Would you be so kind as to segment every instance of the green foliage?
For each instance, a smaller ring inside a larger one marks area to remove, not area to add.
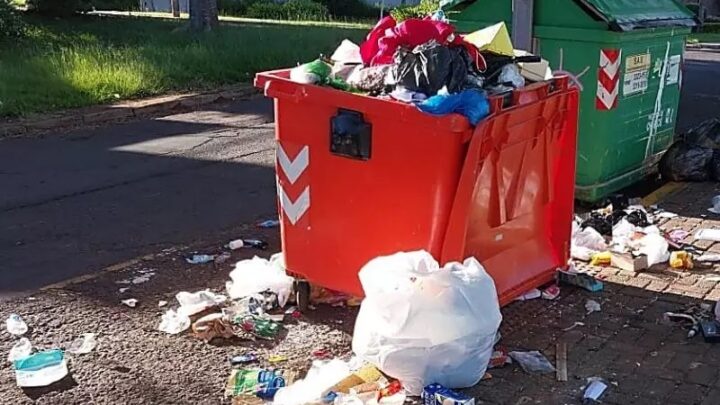
[[[277,20],[311,21],[325,21],[329,19],[329,13],[327,7],[311,0],[290,0],[281,4],[270,1],[257,2],[249,6],[247,12],[248,17],[253,18]]]
[[[27,3],[28,9],[39,14],[50,16],[69,16],[77,12],[81,12],[90,11],[92,8],[92,2],[89,0],[28,0]]]
[[[720,23],[705,23],[701,28],[701,32],[704,33],[720,33]]]
[[[361,0],[318,0],[319,2],[327,7],[329,14],[336,18],[370,18],[375,19],[379,18],[380,12],[379,8],[370,5]]]
[[[248,8],[252,5],[263,0],[218,0],[218,8],[220,15],[235,16],[243,16],[247,14]]]
[[[400,6],[392,10],[390,13],[396,21],[400,22],[412,18],[423,18],[440,9],[439,0],[421,0],[420,4],[413,6]]]
[[[126,11],[130,11],[139,10],[139,4],[138,0],[88,0],[88,3],[91,4],[94,9],[99,10],[109,10]]]
[[[319,54],[334,49],[345,37],[358,42],[364,37],[368,27],[346,28],[300,24],[242,24],[222,25],[212,32],[199,34],[178,30],[186,22],[145,18],[102,18],[90,16],[79,16],[63,19],[48,19],[30,16],[27,20],[30,25],[26,40],[13,42],[0,48],[0,116],[13,116],[111,102],[123,99],[161,94],[172,91],[200,90],[227,84],[252,81],[256,72],[292,66],[315,59]]]
[[[26,28],[25,24],[14,7],[4,0],[0,0],[0,43],[8,40],[20,38],[24,35]]]

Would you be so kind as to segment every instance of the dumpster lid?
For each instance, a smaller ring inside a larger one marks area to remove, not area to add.
[[[669,26],[677,26],[692,27],[698,25],[694,14],[686,7],[677,0],[575,0],[586,12],[595,18],[606,22],[612,31],[630,31],[634,29]],[[440,4],[442,9],[450,9],[462,3],[470,3],[478,0],[441,0]]]
[[[612,30],[619,31],[628,31],[638,28],[644,28],[668,26],[679,26],[692,27],[697,25],[694,14],[683,5],[674,0],[575,0],[591,14],[598,18],[607,22]]]

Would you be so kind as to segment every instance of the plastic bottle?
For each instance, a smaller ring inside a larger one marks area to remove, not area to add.
[[[243,248],[243,247],[252,248],[263,250],[267,249],[268,243],[260,240],[252,239],[237,239],[228,243],[228,248],[232,250]]]
[[[7,331],[12,334],[17,336],[25,334],[28,330],[28,326],[18,314],[12,314],[7,318],[6,323]]]
[[[94,333],[85,333],[76,339],[72,342],[67,350],[68,353],[75,354],[86,354],[91,352],[97,345],[97,341]]]
[[[29,339],[23,337],[19,340],[14,345],[9,352],[8,357],[8,361],[12,363],[20,359],[24,358],[28,356],[32,353],[32,345]]]

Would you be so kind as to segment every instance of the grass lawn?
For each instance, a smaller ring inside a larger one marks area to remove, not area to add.
[[[178,29],[183,23],[178,21],[144,18],[84,16],[66,20],[27,19],[31,26],[30,38],[17,43],[0,47],[0,116],[14,116],[101,103],[180,90],[205,89],[228,83],[250,82],[256,72],[275,68],[288,67],[313,59],[321,53],[330,54],[344,37],[359,42],[367,32],[366,28],[245,23],[221,26],[217,31],[196,36]]]
[[[708,43],[716,43],[720,42],[720,33],[704,33],[691,33],[688,38],[688,40],[693,42]]]

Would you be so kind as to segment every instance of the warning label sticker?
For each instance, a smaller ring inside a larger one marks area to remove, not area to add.
[[[648,89],[648,84],[649,70],[640,70],[625,73],[623,83],[623,95],[627,96],[633,94],[643,92]]]
[[[666,85],[677,84],[679,80],[681,59],[681,55],[673,55],[668,59],[668,63],[666,77]]]
[[[632,55],[626,58],[626,66],[625,70],[628,71],[643,70],[647,70],[650,66],[650,54],[648,53],[642,54]]]

